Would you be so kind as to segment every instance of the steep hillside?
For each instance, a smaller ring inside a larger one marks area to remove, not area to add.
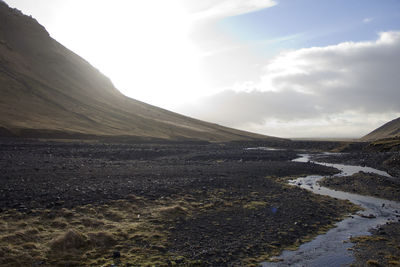
[[[18,10],[9,8],[4,2],[0,1],[0,135],[13,135],[38,137],[99,136],[128,136],[147,139],[153,139],[184,140],[188,139],[214,141],[269,139],[270,137],[237,130],[197,120],[158,108],[124,96],[115,88],[109,79],[83,59],[66,48],[50,37],[47,31],[34,19],[24,15]]]
[[[391,121],[376,129],[370,133],[361,138],[362,141],[372,141],[380,139],[398,137],[400,136],[400,118],[398,118]]]

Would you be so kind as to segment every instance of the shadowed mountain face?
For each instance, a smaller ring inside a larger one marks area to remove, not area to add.
[[[158,108],[124,96],[115,88],[109,79],[83,59],[66,48],[50,37],[47,31],[36,20],[24,15],[17,10],[9,8],[5,3],[0,1],[0,135],[13,135],[39,137],[103,136],[129,136],[141,139],[196,140],[219,141],[265,139],[269,137],[233,129],[197,120]]]
[[[372,141],[380,139],[396,137],[400,137],[400,118],[398,118],[391,121],[376,129],[370,133],[360,139],[363,141]]]

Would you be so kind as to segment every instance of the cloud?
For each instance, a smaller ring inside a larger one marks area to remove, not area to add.
[[[251,81],[241,86],[237,85],[228,90],[205,98],[188,108],[181,110],[190,115],[234,127],[256,130],[268,134],[272,126],[280,125],[283,130],[273,134],[291,136],[306,136],[326,135],[336,136],[346,134],[354,136],[360,136],[367,133],[386,121],[400,115],[400,76],[397,72],[400,68],[400,32],[385,32],[379,34],[378,40],[367,42],[347,42],[325,47],[314,47],[280,53],[263,67],[263,73],[258,80]],[[315,125],[307,130],[306,125]]]
[[[363,18],[363,23],[367,24],[373,21],[373,18],[365,18],[364,20]]]
[[[273,0],[200,0],[202,1],[194,0],[181,0],[181,3],[185,6],[187,10],[193,14],[194,18],[199,19],[220,18],[244,14],[271,7],[276,5],[278,3]]]

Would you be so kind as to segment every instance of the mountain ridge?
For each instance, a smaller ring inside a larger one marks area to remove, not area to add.
[[[0,109],[0,135],[9,136],[38,137],[42,136],[65,137],[128,136],[145,139],[218,141],[279,139],[276,138],[234,129],[195,119],[153,106],[125,96],[117,90],[109,79],[85,60],[51,38],[47,30],[31,17],[24,15],[18,10],[9,8],[6,3],[0,1],[0,84],[1,88]]]

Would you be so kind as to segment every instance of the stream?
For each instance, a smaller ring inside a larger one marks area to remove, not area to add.
[[[400,214],[400,202],[393,201],[339,191],[319,186],[317,182],[325,176],[311,175],[310,176],[302,177],[289,181],[289,184],[295,185],[321,195],[325,195],[340,199],[347,199],[353,203],[365,209],[337,223],[335,228],[330,229],[327,233],[318,236],[310,242],[302,244],[296,251],[285,250],[281,255],[275,258],[283,260],[279,262],[265,262],[260,265],[263,266],[348,266],[355,260],[350,249],[354,244],[349,242],[349,238],[364,235],[370,235],[369,230],[390,221],[398,221]],[[339,169],[341,172],[333,176],[348,176],[360,171],[374,173],[388,177],[392,177],[385,172],[368,167],[346,165],[317,162],[310,160],[310,154],[301,154],[299,158],[292,160],[296,162],[310,162]],[[361,214],[370,218],[361,217]]]

